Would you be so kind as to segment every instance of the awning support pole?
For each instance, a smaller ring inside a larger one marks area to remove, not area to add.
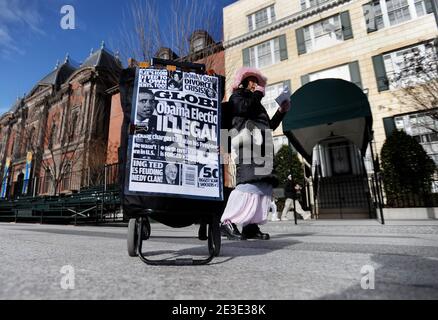
[[[369,140],[371,155],[372,156],[373,170],[374,178],[376,182],[377,193],[379,210],[381,219],[381,224],[385,224],[383,212],[383,208],[382,207],[383,201],[381,197],[380,189],[380,185],[378,177],[376,170],[374,153],[373,148],[372,139],[373,141],[373,132],[371,132],[370,135]]]

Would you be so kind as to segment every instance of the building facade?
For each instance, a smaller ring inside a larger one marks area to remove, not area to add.
[[[410,124],[424,118],[424,112],[419,112],[418,105],[405,103],[410,100],[403,96],[405,85],[419,79],[405,62],[413,55],[432,56],[436,66],[436,57],[438,29],[437,5],[435,0],[240,0],[224,8],[224,26],[225,72],[227,76],[227,91],[229,95],[234,74],[239,67],[248,66],[259,68],[269,79],[263,102],[269,114],[273,114],[278,106],[274,100],[287,85],[293,92],[306,93],[306,105],[292,105],[294,115],[307,115],[306,121],[312,119],[313,127],[307,122],[290,124],[295,120],[286,115],[283,126],[274,132],[276,146],[290,142],[296,147],[307,146],[302,158],[308,169],[308,197],[307,205],[311,205],[313,214],[320,218],[364,218],[376,216],[375,205],[377,196],[377,178],[371,173],[375,169],[370,150],[373,145],[375,154],[379,153],[387,136],[396,128],[415,134]],[[345,87],[344,97],[358,95],[367,98],[361,104],[366,106],[365,117],[354,119],[350,109],[359,108],[356,104],[338,106],[333,103],[342,100],[343,93],[326,91],[338,78],[347,83],[333,89]],[[425,143],[434,144],[437,137],[430,129],[416,131],[427,152],[432,156],[438,149]],[[341,117],[322,123],[324,114],[333,118],[335,113]],[[367,144],[355,142],[358,130],[363,130],[359,135]],[[318,109],[316,101],[327,109]],[[397,77],[405,73],[407,78]],[[437,127],[434,122],[429,128]],[[322,119],[316,119],[319,113]]]
[[[80,65],[73,63],[68,56],[62,64],[58,63],[53,71],[39,81],[27,95],[16,102],[9,111],[0,116],[0,175],[2,179],[2,197],[26,195],[47,195],[80,189],[92,176],[91,168],[96,168],[105,164],[106,150],[110,148],[108,144],[111,102],[112,96],[107,90],[116,85],[122,68],[121,61],[103,46],[99,50],[92,52]],[[87,168],[88,172],[83,171]]]
[[[310,81],[325,78],[340,78],[355,83],[367,94],[372,110],[374,135],[377,151],[381,149],[389,130],[395,124],[382,119],[394,119],[404,114],[417,111],[414,106],[402,105],[396,95],[400,89],[396,84],[391,82],[391,76],[403,67],[403,53],[415,50],[425,51],[433,49],[433,41],[438,35],[436,5],[435,0],[294,0],[240,0],[224,8],[224,44],[228,94],[236,70],[243,65],[258,67],[269,79],[264,102],[269,112],[274,112],[277,106],[273,100],[287,84],[293,92]],[[275,132],[277,143],[287,142],[280,129]]]

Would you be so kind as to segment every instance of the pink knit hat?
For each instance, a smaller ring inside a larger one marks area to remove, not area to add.
[[[237,89],[245,78],[252,76],[256,77],[258,81],[258,85],[262,87],[265,87],[267,82],[267,78],[261,74],[261,73],[258,69],[250,67],[242,67],[237,71],[232,88],[233,91]]]

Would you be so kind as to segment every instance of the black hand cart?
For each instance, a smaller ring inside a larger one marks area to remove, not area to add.
[[[119,175],[120,179],[122,206],[124,215],[129,218],[127,242],[129,256],[134,257],[138,256],[142,261],[149,265],[200,265],[209,263],[214,257],[219,255],[221,247],[220,220],[224,205],[224,201],[191,199],[182,197],[171,197],[152,195],[139,195],[125,194],[124,188],[125,184],[128,147],[128,137],[135,132],[136,128],[131,122],[131,110],[136,106],[132,100],[137,67],[130,67],[122,71],[119,84],[121,101],[124,117],[121,136],[121,146],[119,150],[119,159],[121,164]],[[181,228],[196,224],[201,225],[198,236],[199,240],[207,240],[208,248],[208,254],[206,258],[163,259],[159,260],[150,258],[143,253],[143,242],[149,239],[151,235],[151,226],[150,219],[174,228]],[[152,59],[151,64],[154,68],[178,67],[180,70],[205,74],[205,66],[201,64],[183,63],[159,59]],[[219,87],[223,88],[224,78],[219,76]],[[220,89],[219,93],[221,99],[224,91]]]

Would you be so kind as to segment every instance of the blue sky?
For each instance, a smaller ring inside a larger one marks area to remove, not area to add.
[[[37,82],[54,69],[58,59],[61,63],[67,54],[79,64],[89,55],[91,48],[98,49],[102,41],[105,41],[106,47],[114,52],[118,50],[118,44],[124,17],[129,10],[131,0],[0,0],[0,114],[4,113],[11,107],[18,97],[28,93]],[[75,10],[76,30],[65,30],[60,27],[60,23],[63,16],[60,11],[64,5],[72,5]],[[142,0],[146,1],[155,1],[160,11],[160,24],[170,24],[168,10],[173,0]],[[222,17],[222,8],[236,0],[216,0],[216,13]],[[189,0],[202,4],[205,0]],[[222,34],[218,30],[216,36]]]

